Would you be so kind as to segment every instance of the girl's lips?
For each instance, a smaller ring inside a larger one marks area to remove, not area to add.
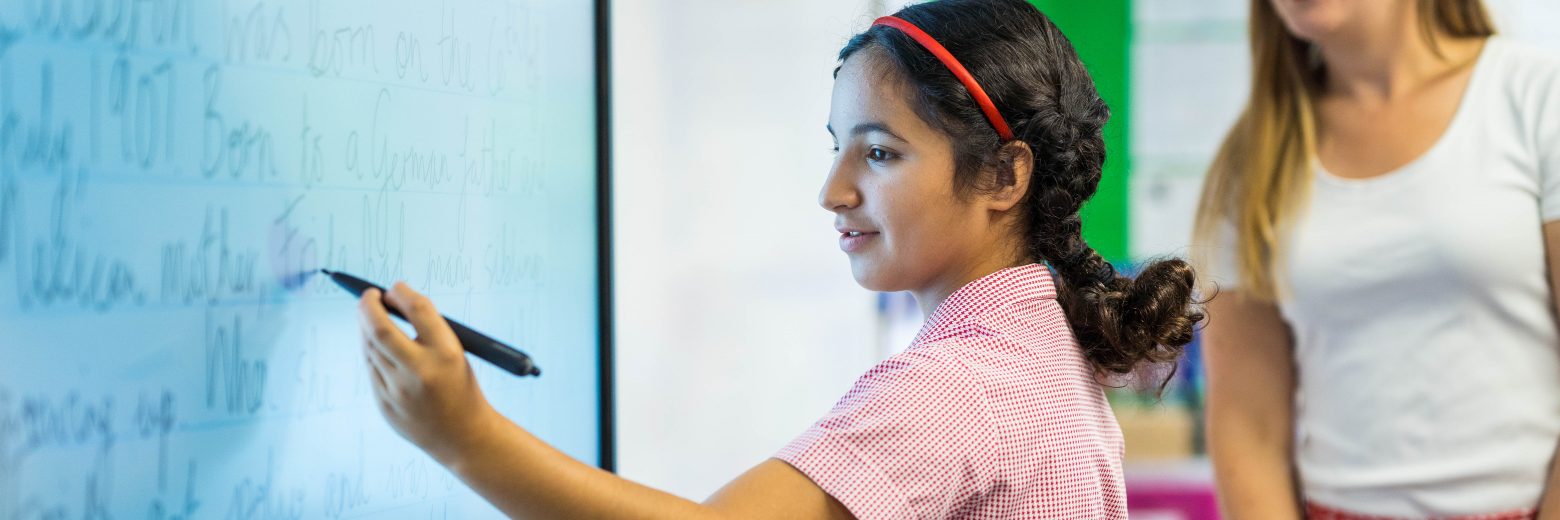
[[[849,253],[857,251],[867,246],[870,242],[878,237],[879,233],[875,232],[861,232],[860,234],[853,236],[849,233],[842,233],[839,240],[842,251]]]

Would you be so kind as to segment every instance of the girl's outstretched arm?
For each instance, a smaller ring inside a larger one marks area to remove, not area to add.
[[[377,289],[365,292],[360,302],[360,319],[365,339],[363,348],[380,410],[396,431],[425,451],[507,515],[520,518],[747,519],[853,519],[846,509],[798,469],[776,459],[767,460],[734,480],[702,504],[637,484],[569,457],[496,412],[479,389],[461,346],[430,300],[399,282],[382,299],[406,315],[418,334],[411,339],[391,322]]]

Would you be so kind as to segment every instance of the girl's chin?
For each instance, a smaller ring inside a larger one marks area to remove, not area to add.
[[[907,290],[900,283],[896,283],[896,277],[881,265],[860,258],[852,257],[851,264],[853,277],[858,284],[865,289],[876,292],[893,292]]]

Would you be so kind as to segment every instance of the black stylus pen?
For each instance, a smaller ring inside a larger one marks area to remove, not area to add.
[[[449,325],[465,350],[517,376],[540,376],[540,371],[527,354],[472,329],[450,318],[442,316]],[[335,283],[352,294],[359,297],[369,288],[379,289],[382,294],[386,292],[382,287],[348,274],[322,269],[319,271],[328,276]],[[393,306],[386,305],[387,311],[392,315],[406,322],[406,317]]]

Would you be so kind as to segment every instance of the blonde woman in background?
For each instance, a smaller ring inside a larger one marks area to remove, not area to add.
[[[1253,94],[1213,163],[1200,207],[1197,244],[1216,244],[1205,257],[1205,274],[1219,283],[1206,332],[1210,447],[1223,508],[1231,518],[1560,518],[1560,479],[1552,462],[1560,439],[1560,353],[1552,282],[1560,264],[1560,59],[1497,36],[1479,0],[1252,0]]]

